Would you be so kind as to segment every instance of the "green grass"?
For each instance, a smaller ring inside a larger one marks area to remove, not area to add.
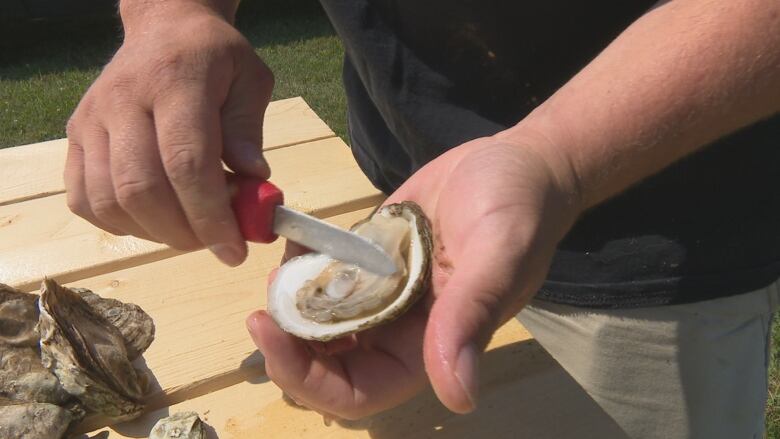
[[[768,398],[766,408],[766,437],[769,439],[780,439],[780,318],[776,317],[773,321],[772,328],[773,337],[771,343],[770,365],[769,372],[769,387]]]
[[[0,23],[0,140],[0,148],[64,137],[65,123],[81,97],[121,42],[120,24],[111,16],[67,22]],[[275,73],[276,83],[273,100],[301,95],[322,119],[339,135],[346,140],[346,105],[340,77],[343,48],[316,1],[312,0],[280,1],[244,1],[236,23]]]
[[[0,148],[64,137],[64,125],[83,93],[95,78],[121,41],[120,25],[111,17],[93,17],[72,22],[0,23]],[[258,53],[275,72],[276,82],[273,100],[302,95],[312,108],[346,141],[346,104],[340,80],[340,71],[343,48],[315,0],[244,0],[237,25],[257,49]],[[767,438],[780,439],[780,321],[776,320],[773,326],[772,352],[770,367],[770,384],[767,408]]]

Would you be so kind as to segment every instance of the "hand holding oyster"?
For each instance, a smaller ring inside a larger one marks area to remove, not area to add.
[[[429,286],[432,242],[429,222],[420,208],[411,201],[384,206],[369,218],[354,225],[351,231],[380,245],[395,260],[398,271],[390,276],[381,276],[319,253],[310,253],[290,259],[280,268],[268,292],[268,310],[281,329],[305,339],[327,341],[370,328],[395,319],[415,303]]]

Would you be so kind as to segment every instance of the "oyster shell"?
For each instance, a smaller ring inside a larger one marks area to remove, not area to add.
[[[206,439],[206,434],[204,424],[200,419],[197,413],[193,412],[181,412],[159,420],[155,425],[150,433],[149,439]]]
[[[78,294],[47,278],[42,287],[42,292],[39,302],[39,322],[41,357],[43,365],[55,374],[66,391],[77,398],[84,405],[88,412],[101,414],[118,421],[132,419],[140,414],[143,406],[139,401],[144,391],[136,371],[131,365],[121,332],[105,318],[98,313]]]
[[[0,284],[0,397],[13,401],[64,404],[72,397],[62,387],[56,377],[42,366],[38,347],[39,335],[36,327],[38,320],[37,295],[20,292],[4,284]]]
[[[40,355],[37,349],[29,347],[0,346],[0,396],[9,400],[27,402],[51,403],[61,405],[66,404],[72,397],[66,392],[57,379],[49,370],[45,369],[41,363]]]
[[[131,361],[140,356],[150,346],[154,339],[155,327],[152,318],[137,305],[130,303],[124,303],[116,299],[104,298],[87,289],[81,288],[72,288],[92,309],[103,317],[120,331],[127,351],[128,357]]]
[[[380,276],[322,254],[312,253],[291,259],[280,268],[268,292],[268,310],[278,325],[284,330],[301,338],[326,341],[373,327],[396,318],[410,307],[429,287],[432,242],[429,222],[420,208],[411,201],[383,207],[370,217],[352,227],[354,232],[377,243],[394,258],[399,269],[393,276]]]
[[[17,403],[0,400],[0,437],[4,438],[25,439],[48,439],[59,438],[64,435],[73,419],[71,412],[66,409],[56,405],[47,403]]]
[[[38,345],[39,336],[36,327],[38,319],[37,296],[29,293],[23,293],[7,285],[0,283],[0,345],[9,346],[23,346],[34,347]]]

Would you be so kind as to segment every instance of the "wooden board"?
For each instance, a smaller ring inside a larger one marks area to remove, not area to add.
[[[359,421],[335,422],[330,426],[325,425],[321,416],[314,412],[290,405],[282,396],[282,392],[258,370],[243,382],[172,406],[148,413],[136,420],[90,433],[91,438],[114,439],[145,437],[158,419],[180,411],[195,411],[207,422],[209,439],[290,438],[371,438],[375,439],[396,438],[412,439],[423,438],[521,438],[550,439],[567,438],[590,439],[618,439],[627,437],[611,419],[535,341],[529,339],[529,335],[519,323],[511,321],[498,330],[482,362],[481,391],[477,411],[465,416],[458,416],[446,410],[429,390],[399,407]]]
[[[162,245],[130,237],[118,237],[98,229],[70,212],[66,207],[65,193],[2,206],[0,206],[0,282],[12,285],[26,291],[36,289],[44,276],[54,277],[64,282],[166,258],[180,253]],[[324,217],[376,205],[383,197],[359,170],[348,148],[340,138],[332,137],[325,139],[269,151],[267,157],[273,169],[273,181],[285,190],[286,204],[292,208]]]
[[[0,281],[32,291],[46,274],[74,286],[87,287],[104,296],[137,303],[154,317],[157,327],[156,340],[136,365],[152,373],[152,389],[147,397],[148,411],[141,419],[88,434],[93,438],[146,438],[156,419],[181,410],[197,410],[210,425],[209,438],[409,438],[446,437],[621,438],[625,436],[572,379],[544,352],[519,323],[512,321],[498,331],[482,364],[480,410],[469,416],[456,416],[442,407],[430,391],[395,409],[361,421],[324,426],[319,415],[285,403],[280,390],[264,376],[263,360],[245,331],[244,320],[248,313],[265,305],[265,288],[268,272],[278,265],[283,243],[250,246],[249,260],[239,268],[225,267],[206,251],[181,254],[162,245],[108,235],[69,213],[65,204],[61,176],[65,150],[63,139],[0,151]],[[273,180],[285,189],[287,204],[345,227],[364,217],[383,197],[361,174],[348,149],[299,97],[270,104],[265,120],[265,150],[274,172]],[[93,430],[101,421],[94,419],[80,427],[85,431]]]
[[[105,297],[110,297],[137,304],[152,316],[156,324],[155,341],[144,355],[145,364],[154,374],[154,389],[146,401],[153,407],[159,407],[244,380],[245,368],[258,368],[263,362],[247,334],[244,321],[249,312],[265,307],[267,274],[278,266],[283,252],[282,240],[270,245],[251,245],[248,261],[236,268],[230,268],[221,264],[205,250],[74,282],[70,285],[87,288]],[[347,227],[370,214],[370,208],[339,215],[327,220],[341,227]]]
[[[62,176],[67,147],[67,139],[58,139],[50,141],[0,150],[0,163],[2,167],[0,190],[0,206],[20,201],[64,192]],[[270,103],[264,118],[264,150],[270,150],[298,143],[322,139],[335,136],[333,132],[311,109],[302,98],[296,97]]]

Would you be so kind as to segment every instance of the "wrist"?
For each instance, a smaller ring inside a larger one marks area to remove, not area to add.
[[[498,141],[512,145],[536,156],[546,169],[551,178],[551,188],[556,194],[556,207],[565,218],[570,218],[571,225],[582,212],[589,207],[582,183],[573,159],[567,155],[567,149],[562,147],[563,140],[550,125],[547,121],[526,119],[511,128],[495,134],[494,138]]]
[[[159,23],[179,23],[187,17],[200,17],[207,15],[219,18],[233,25],[239,0],[168,0],[164,1],[152,0],[121,0],[119,10],[126,38],[138,32],[145,32],[149,27]]]

